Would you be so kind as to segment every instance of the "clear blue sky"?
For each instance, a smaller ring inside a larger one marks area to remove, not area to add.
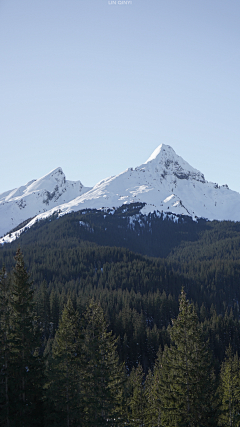
[[[31,179],[40,177],[60,165],[69,180],[81,180],[84,185],[91,186],[106,177],[143,163],[160,143],[168,144],[190,164],[203,172],[207,180],[229,185],[232,190],[240,191],[240,0],[132,0],[131,4],[110,4],[112,0],[0,0],[0,159],[0,192],[22,185]]]

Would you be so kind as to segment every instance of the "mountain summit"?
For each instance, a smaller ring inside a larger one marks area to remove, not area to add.
[[[60,167],[58,167],[39,179],[35,180],[32,180],[26,184],[15,189],[0,194],[0,236],[14,228],[24,221],[59,205],[65,202],[68,202],[73,199],[82,194],[90,189],[89,187],[84,187],[80,181],[68,181]]]
[[[165,175],[173,175],[177,178],[182,179],[192,179],[198,181],[205,182],[204,175],[199,171],[191,166],[183,159],[175,153],[171,146],[163,144],[160,144],[155,150],[149,158],[144,164],[151,164],[152,169],[155,168],[155,173],[157,168],[158,170],[162,170]]]
[[[141,211],[144,215],[154,211],[171,213],[178,215],[188,215],[195,219],[202,217],[211,220],[227,220],[240,221],[240,194],[229,189],[226,185],[222,186],[206,181],[202,173],[190,165],[176,153],[169,145],[160,144],[144,164],[134,168],[130,168],[118,175],[102,180],[92,188],[83,187],[80,181],[76,182],[67,181],[61,169],[58,168],[38,180],[32,181],[24,186],[0,195],[0,213],[1,223],[0,234],[8,233],[11,229],[29,218],[34,218],[23,229],[30,226],[36,221],[48,217],[57,211],[60,216],[73,211],[88,209],[113,209],[123,205],[138,202],[146,204]],[[8,238],[4,238],[4,242],[9,241]]]

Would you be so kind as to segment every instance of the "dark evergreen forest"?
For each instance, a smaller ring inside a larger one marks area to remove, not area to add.
[[[240,426],[240,388],[239,363],[240,337],[239,314],[240,224],[231,222],[192,221],[189,217],[179,217],[177,221],[168,216],[152,214],[145,218],[139,212],[142,206],[137,204],[111,212],[85,211],[41,221],[17,240],[0,248],[0,257],[1,353],[0,423],[4,426],[101,426],[106,425],[153,426]]]

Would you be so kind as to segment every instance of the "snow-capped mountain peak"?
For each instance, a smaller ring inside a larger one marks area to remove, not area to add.
[[[14,198],[14,199],[23,197],[35,192],[43,190],[43,191],[47,191],[52,192],[56,186],[62,187],[66,180],[62,168],[58,167],[39,179],[33,179],[23,186],[17,188],[4,193],[0,194],[0,201],[8,201]]]
[[[66,179],[61,167],[58,167],[39,179],[33,181],[29,183],[29,184],[26,191],[29,193],[40,190],[52,191],[54,185],[62,188],[66,181]]]
[[[0,243],[13,240],[17,235],[40,219],[47,218],[57,211],[59,215],[64,215],[70,212],[88,209],[114,209],[126,204],[143,202],[142,214],[147,214],[156,211],[170,213],[174,215],[188,215],[195,219],[202,217],[209,219],[240,221],[240,194],[234,191],[229,190],[227,186],[219,186],[214,183],[206,181],[202,173],[190,165],[168,145],[160,144],[144,164],[134,168],[129,168],[120,174],[104,179],[91,188],[83,187],[80,181],[75,182],[67,181],[61,168],[57,168],[38,180],[34,180],[23,186],[0,195],[0,235],[7,232],[17,225],[29,218],[34,218],[29,223],[10,237],[0,238]]]
[[[77,197],[90,189],[89,187],[84,187],[80,181],[68,181],[60,167],[58,167],[42,177],[38,179],[31,180],[26,184],[15,189],[0,194],[0,235],[2,235],[26,220],[57,206],[63,203],[66,203]]]
[[[156,148],[152,154],[145,163],[149,168],[159,168],[159,169],[163,175],[172,175],[179,179],[191,179],[202,182],[206,182],[204,176],[201,172],[194,168],[190,165],[181,157],[177,155],[171,146],[162,144]]]
[[[155,160],[158,162],[160,162],[163,156],[164,157],[174,157],[174,154],[176,157],[176,154],[172,147],[168,145],[164,144],[160,144],[153,152],[146,162],[144,163],[146,164],[154,160]]]

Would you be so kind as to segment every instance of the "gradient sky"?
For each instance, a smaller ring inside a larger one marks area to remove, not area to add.
[[[132,0],[128,5],[105,0],[0,0],[0,173],[0,192],[22,185],[34,178],[39,178],[58,166],[62,167],[67,179],[80,180],[87,186],[92,186],[105,177],[117,174],[128,168],[144,163],[157,146],[162,143],[171,145],[175,151],[193,166],[203,172],[207,180],[228,185],[232,190],[240,191],[240,1],[235,0]]]

